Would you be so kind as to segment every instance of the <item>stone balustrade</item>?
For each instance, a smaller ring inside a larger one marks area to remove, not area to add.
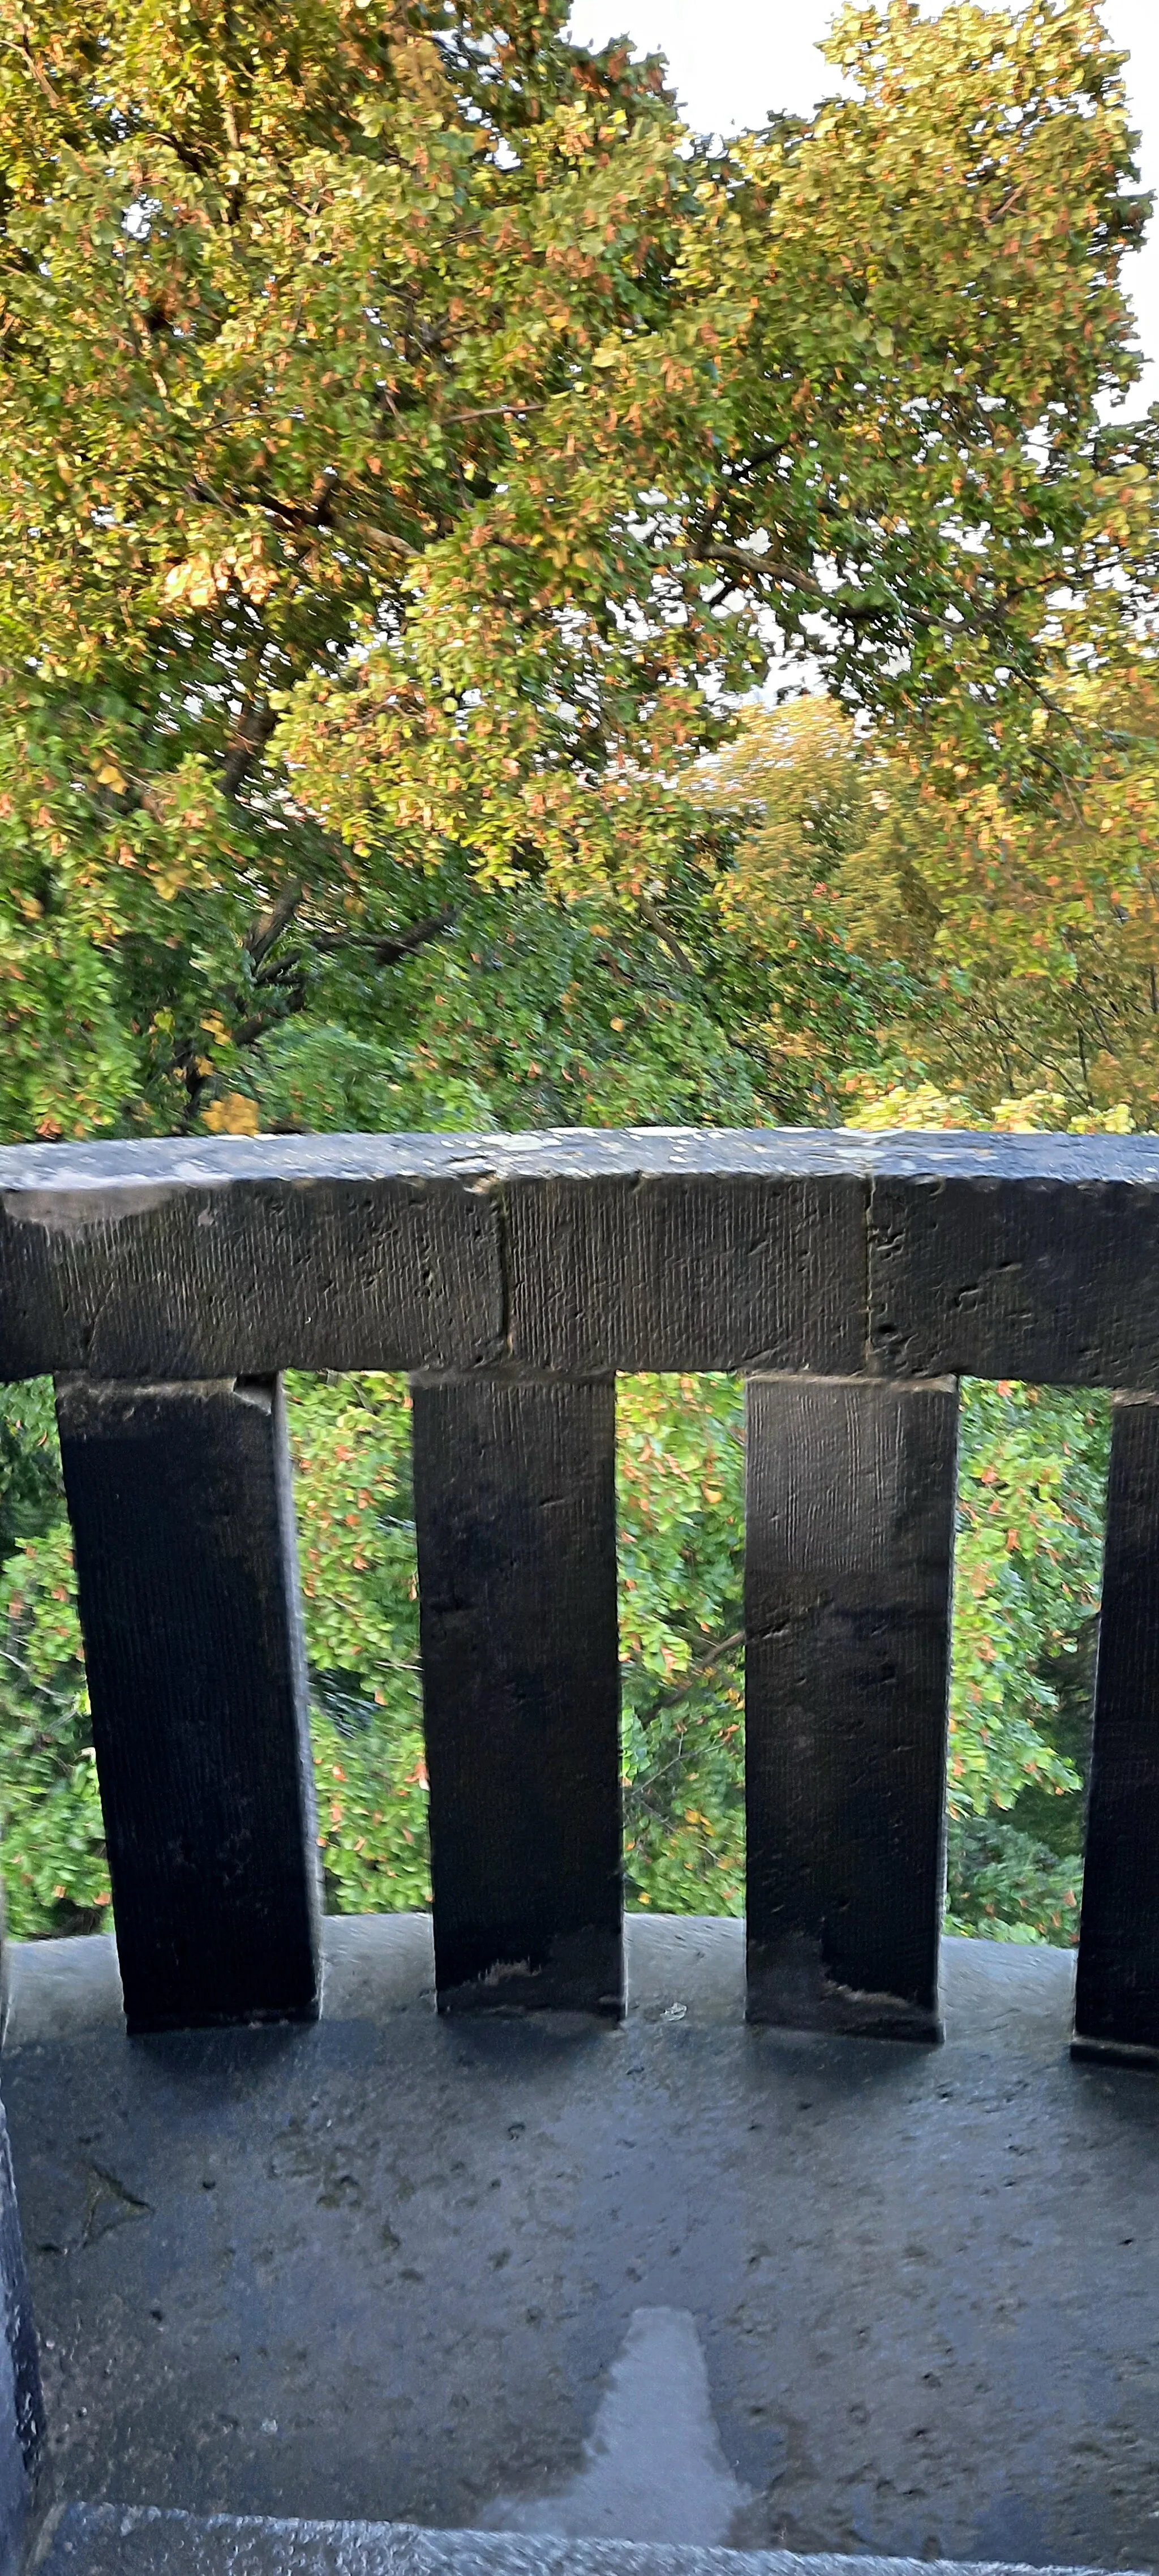
[[[623,2004],[613,1383],[620,1370],[733,1370],[747,1378],[747,1903],[750,2019],[936,2039],[958,1379],[963,1372],[1115,1389],[1113,1454],[1075,2048],[1122,2057],[1159,2053],[1159,1143],[1140,1139],[645,1130],[508,1136],[353,1136],[11,1148],[0,1154],[0,1372],[54,1374],[129,2029],[312,2016],[320,1999],[317,1865],[282,1370],[361,1367],[411,1372],[438,1993],[444,2010],[555,2006],[618,2015]]]

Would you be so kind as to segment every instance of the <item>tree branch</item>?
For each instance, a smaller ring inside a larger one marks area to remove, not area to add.
[[[297,909],[305,890],[302,880],[291,878],[283,887],[266,912],[258,916],[247,935],[244,944],[255,966],[259,965],[285,930]]]
[[[318,952],[328,954],[361,951],[372,957],[378,965],[387,966],[395,964],[455,926],[459,915],[451,908],[398,932],[394,937],[383,939],[361,939],[339,934],[318,940],[313,944]]]
[[[399,933],[394,939],[377,942],[374,947],[376,962],[384,966],[396,963],[437,938],[454,926],[457,916],[452,910],[447,909],[438,916],[434,916]]]
[[[711,1645],[705,1654],[687,1667],[679,1682],[656,1695],[646,1710],[642,1709],[637,1712],[639,1723],[646,1728],[665,1710],[691,1694],[704,1679],[712,1677],[714,1668],[745,1643],[745,1632],[741,1630]]]
[[[277,718],[267,701],[256,703],[251,701],[243,710],[237,730],[225,756],[219,781],[222,791],[231,801],[235,799],[254,761],[258,758],[275,729]]]
[[[750,582],[771,580],[822,600],[831,608],[835,595],[825,590],[820,582],[802,568],[793,566],[784,556],[768,551],[760,556],[743,547],[718,540],[699,549],[695,560],[737,570]]]
[[[666,926],[661,916],[647,897],[639,897],[639,906],[642,916],[655,935],[681,969],[696,983],[700,980],[698,970],[676,937]]]
[[[458,413],[445,415],[443,425],[454,425],[475,419],[497,416],[512,416],[522,418],[541,411],[548,407],[546,402],[527,402],[512,400],[512,401],[471,408]]]
[[[309,996],[309,983],[301,962],[292,959],[255,979],[265,990],[280,986],[280,1009],[272,1019],[268,1012],[257,1011],[232,1030],[233,1043],[240,1048],[254,1044],[274,1024],[306,1007]],[[338,939],[314,944],[334,951],[362,944],[381,966],[398,962],[451,927],[456,916],[448,911],[401,932],[394,940],[360,943]],[[252,930],[247,945],[252,955],[264,955],[287,924],[303,890],[300,884],[290,883]]]

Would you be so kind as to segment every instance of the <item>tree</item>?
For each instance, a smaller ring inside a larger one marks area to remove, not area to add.
[[[1058,1101],[1001,1113],[1106,1119],[1103,1092],[1054,1084],[1030,993],[1051,849],[1074,826],[1064,883],[1090,891],[1105,992],[1119,989],[1125,860],[1091,879],[1091,816],[1131,812],[1146,850],[1146,760],[1116,703],[1142,708],[1154,572],[1150,430],[1101,431],[1096,400],[1133,375],[1117,265],[1141,226],[1116,62],[1088,0],[1031,0],[1021,12],[847,8],[831,48],[851,93],[717,151],[682,134],[657,67],[569,45],[557,0],[488,11],[443,0],[94,0],[0,1],[0,276],[7,369],[0,394],[0,1133],[775,1118],[978,1119],[1045,1066]],[[1095,1613],[1100,1408],[1001,1388],[968,1396],[955,1693],[954,1919],[1058,1939],[1073,1921],[1082,1722],[1062,1688]],[[735,1911],[742,1887],[739,1390],[730,1381],[637,1381],[620,1394],[628,1885],[637,1902]],[[324,1868],[334,1906],[423,1901],[427,1865],[405,1390],[369,1376],[291,1390]],[[20,1390],[0,1424],[0,1788],[14,1929],[63,1929],[107,1920],[108,1897],[69,1550],[45,1390]],[[701,767],[776,642],[820,663],[831,698],[744,736],[706,793]],[[1016,988],[1031,1031],[997,1081],[992,1033]],[[1000,853],[1009,918],[995,947],[987,851]],[[1077,893],[1061,901],[1051,962],[1074,951]]]
[[[6,357],[0,420],[0,953],[5,1023],[0,1126],[7,1135],[256,1124],[287,1024],[313,1020],[304,1117],[323,1125],[332,1050],[389,1088],[398,1067],[369,1060],[383,999],[459,922],[465,887],[528,888],[565,907],[593,892],[663,950],[670,889],[688,864],[703,868],[703,810],[675,791],[766,659],[770,624],[820,658],[842,697],[896,726],[937,714],[946,745],[1022,786],[1072,762],[1069,728],[1041,705],[1044,612],[1063,584],[1112,626],[1138,607],[1137,519],[1101,496],[1096,397],[1133,374],[1117,265],[1141,226],[1118,68],[1089,0],[1035,0],[1013,16],[958,2],[931,23],[907,6],[846,9],[831,48],[854,92],[716,152],[682,134],[657,66],[569,44],[562,0],[520,0],[497,19],[471,0],[95,0],[2,0],[0,270]]]
[[[821,698],[751,717],[708,776],[713,806],[741,817],[741,841],[716,894],[727,924],[771,957],[824,958],[830,978],[874,1004],[877,1048],[864,1043],[858,1072],[907,1083],[921,1076],[960,1096],[958,1115],[969,1120],[1030,1098],[1039,1104],[1033,1124],[1155,1126],[1159,1118],[1159,676],[1150,644],[1140,642],[1092,675],[1080,667],[1062,675],[1057,702],[1082,745],[1082,763],[1034,800],[1021,801],[1008,784],[967,772],[944,793],[924,770],[917,741],[902,754]],[[780,1044],[792,1047],[794,1031],[782,1025]]]
[[[1106,1396],[975,1381],[964,1385],[959,1476],[948,1792],[948,1928],[1069,1944],[1077,1938],[1084,1827],[1084,1790],[1089,1771],[1094,1674],[1110,1423]]]

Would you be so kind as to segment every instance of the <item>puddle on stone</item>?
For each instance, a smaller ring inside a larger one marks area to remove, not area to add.
[[[613,2537],[627,2540],[708,2545],[726,2542],[735,2516],[752,2500],[752,2491],[737,2480],[725,2458],[711,2404],[706,2365],[695,2321],[690,2311],[669,2307],[636,2308],[584,2448],[584,2465],[566,2487],[535,2500],[498,2499],[483,2517],[484,2528],[572,2537]]]

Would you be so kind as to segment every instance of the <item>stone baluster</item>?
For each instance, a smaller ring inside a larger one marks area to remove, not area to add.
[[[1074,2056],[1159,2064],[1159,1397],[1122,1393],[1113,1399],[1111,1457],[1073,2045]]]
[[[280,1382],[235,1380],[137,1386],[72,1377],[58,1381],[57,1404],[66,1493],[73,1528],[97,1767],[104,1813],[119,1958],[129,2029],[138,2032],[202,2024],[313,2017],[319,1998],[319,1884],[290,1471]]]
[[[441,2009],[557,2007],[617,2015],[623,2004],[619,1678],[616,1587],[614,1382],[546,1376],[480,1377],[414,1385],[414,1457],[424,1699],[430,1798],[436,1975]]]
[[[938,2039],[938,1958],[944,1875],[943,1831],[958,1395],[953,1381],[894,1383],[852,1378],[754,1376],[747,1386],[746,1653],[748,2009],[751,2020],[920,2040]]]

